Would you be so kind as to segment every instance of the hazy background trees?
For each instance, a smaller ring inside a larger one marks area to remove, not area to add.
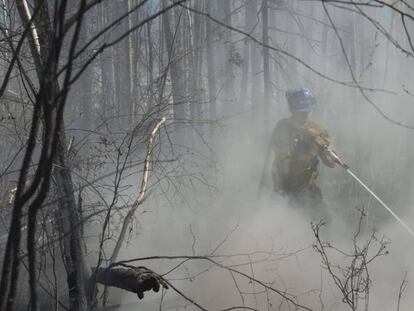
[[[319,102],[315,115],[330,131],[342,156],[402,215],[413,219],[406,207],[411,203],[413,150],[410,143],[412,135],[412,63],[413,47],[411,39],[413,12],[410,2],[354,1],[186,0],[50,1],[5,0],[0,3],[1,57],[0,174],[3,224],[1,241],[4,254],[0,299],[2,310],[25,308],[85,310],[116,301],[107,291],[95,285],[100,280],[93,272],[114,264],[118,256],[113,256],[123,223],[140,193],[137,189],[147,171],[145,198],[137,203],[150,206],[134,212],[138,219],[152,208],[154,225],[168,213],[178,223],[196,223],[189,230],[191,239],[165,245],[161,242],[163,235],[153,233],[166,254],[184,254],[187,246],[197,255],[194,245],[205,240],[199,215],[209,218],[204,211],[220,205],[220,221],[213,220],[226,242],[227,219],[249,204],[256,205],[255,197],[269,134],[276,121],[288,115],[283,93],[289,88],[303,84],[314,90]],[[339,215],[352,218],[353,214],[344,211],[347,206],[366,205],[367,226],[387,223],[383,212],[370,209],[375,205],[364,192],[339,171],[322,172],[325,197]],[[139,257],[122,250],[145,225],[136,220],[128,223],[128,237],[122,236],[121,260]],[[294,294],[256,302],[255,309],[278,302],[287,306],[300,302]],[[249,270],[250,281],[263,289],[253,296],[277,290],[273,283],[261,284]],[[177,212],[166,213],[165,206],[188,206],[193,213],[184,217]],[[244,306],[250,305],[251,297],[239,288],[235,279],[234,284]],[[215,255],[216,248],[211,245],[200,250],[203,255]],[[158,275],[146,270],[143,275],[156,283]],[[151,135],[163,116],[167,121]],[[191,280],[185,268],[176,272]],[[142,251],[159,248],[149,243]],[[181,225],[172,224],[171,235]],[[266,260],[272,261],[275,254],[269,252]],[[128,271],[136,271],[129,266],[123,266]],[[165,270],[163,264],[153,266]],[[210,266],[195,266],[202,270]],[[192,258],[174,258],[187,261]]]

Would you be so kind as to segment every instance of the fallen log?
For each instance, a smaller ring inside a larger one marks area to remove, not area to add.
[[[94,273],[93,277],[96,283],[102,284],[102,285],[115,287],[129,291],[137,294],[140,300],[144,297],[144,292],[153,290],[154,292],[158,292],[161,286],[168,290],[168,285],[162,278],[162,277],[149,269],[144,267],[133,267],[130,266],[121,268],[117,267],[102,268],[94,269]]]

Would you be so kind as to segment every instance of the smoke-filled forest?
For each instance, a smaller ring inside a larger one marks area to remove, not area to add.
[[[323,311],[412,310],[414,235],[414,143],[414,0],[0,0],[0,280],[0,311],[13,310],[120,310],[302,310]]]

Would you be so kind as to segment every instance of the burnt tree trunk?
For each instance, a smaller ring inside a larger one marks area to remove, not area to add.
[[[270,94],[271,90],[270,74],[269,49],[265,46],[269,44],[269,26],[268,17],[269,19],[268,12],[268,0],[262,0],[262,40],[264,44],[263,51],[263,82],[264,88],[263,105],[263,109],[264,125],[265,129],[268,127],[269,119]]]
[[[61,220],[63,232],[61,232],[64,246],[64,256],[66,263],[66,271],[69,290],[70,306],[70,311],[87,310],[86,282],[89,277],[85,262],[85,252],[82,241],[81,215],[77,207],[76,200],[74,194],[74,188],[70,169],[67,165],[65,148],[66,144],[66,139],[64,129],[64,124],[62,119],[56,149],[56,155],[53,161],[54,165],[53,174],[56,182],[56,186],[59,197],[58,203],[59,213],[62,217]],[[43,79],[42,75],[49,60],[49,47],[53,45],[53,31],[47,1],[37,0],[34,2],[39,11],[38,18],[34,18],[34,24],[36,28],[39,39],[40,49],[40,63],[36,64],[39,82]],[[59,94],[61,90],[56,78],[54,80],[53,86],[54,94]]]
[[[101,91],[101,111],[104,118],[108,118],[111,114],[116,102],[116,95],[114,91],[114,65],[113,60],[114,48],[110,47],[101,54],[99,58],[101,75],[102,82]],[[99,28],[102,29],[108,24],[112,21],[111,12],[113,7],[113,3],[103,1],[103,2],[99,4]],[[111,38],[106,33],[103,37],[103,41],[107,41]]]
[[[186,117],[185,104],[186,95],[185,97],[185,76],[181,64],[182,55],[180,55],[178,46],[175,42],[180,21],[179,18],[174,24],[174,32],[172,28],[171,17],[170,10],[162,15],[164,33],[168,57],[168,62],[167,66],[169,69],[172,90],[173,108],[173,112],[175,123],[175,129],[178,133],[181,127],[180,124]],[[162,1],[164,7],[167,6],[166,0]]]
[[[224,114],[230,114],[234,112],[235,106],[235,98],[236,100],[234,84],[235,76],[234,60],[235,46],[232,41],[230,29],[225,28],[222,30],[224,33],[224,67],[223,65],[224,72],[222,72],[223,78],[223,88]],[[221,13],[221,20],[228,26],[232,27],[232,19],[231,4],[231,0],[219,0],[218,3],[219,10]]]
[[[216,72],[215,51],[214,36],[212,24],[211,20],[208,18],[205,19],[206,35],[206,47],[207,69],[208,91],[209,109],[210,129],[210,135],[214,137],[214,124],[215,123],[211,122],[217,118],[217,105],[216,101],[217,95],[216,76]],[[205,0],[206,11],[210,16],[212,13],[212,4],[210,0]]]

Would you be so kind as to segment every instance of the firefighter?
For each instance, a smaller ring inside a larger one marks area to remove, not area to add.
[[[274,159],[272,167],[272,175],[274,190],[279,193],[287,196],[298,205],[305,206],[323,206],[322,192],[316,183],[319,171],[318,167],[320,160],[327,166],[332,168],[337,163],[327,150],[334,150],[334,146],[326,130],[316,122],[311,119],[311,114],[316,105],[316,101],[314,96],[310,90],[302,86],[300,86],[286,92],[286,96],[291,116],[281,120],[277,123],[273,131],[271,145],[274,155]]]

